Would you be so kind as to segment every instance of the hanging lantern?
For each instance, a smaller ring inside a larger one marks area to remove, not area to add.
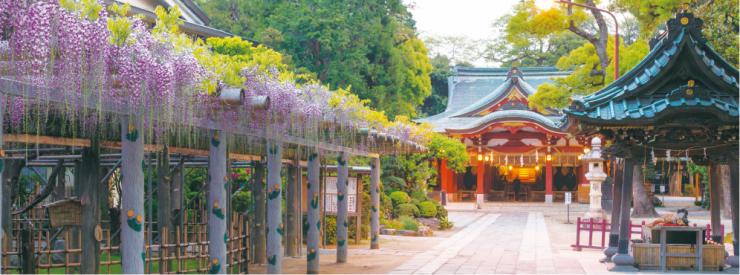
[[[511,165],[510,166],[509,164],[508,169],[510,172],[513,168],[513,166]]]
[[[548,161],[552,161],[552,155],[548,153],[546,156],[546,160]]]
[[[520,155],[520,167],[523,167],[524,166],[524,162],[523,155]]]
[[[590,152],[590,148],[586,147],[585,146],[583,150],[584,154],[588,154]]]
[[[533,168],[537,171],[541,170],[540,169],[539,165],[537,165]]]
[[[538,152],[537,148],[535,151],[535,163],[539,163]]]
[[[488,162],[489,161],[489,157],[487,154],[484,158],[484,161]]]

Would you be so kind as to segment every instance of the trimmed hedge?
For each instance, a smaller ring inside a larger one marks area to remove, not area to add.
[[[397,217],[405,216],[414,217],[418,216],[420,213],[420,211],[416,205],[409,203],[406,203],[398,205],[395,210],[397,212],[395,213]]]
[[[406,204],[410,202],[412,200],[411,199],[407,193],[402,191],[395,191],[390,194],[390,197],[392,201],[394,206],[398,206],[402,204]]]
[[[433,202],[429,201],[424,201],[420,203],[419,204],[420,216],[429,218],[438,216],[437,215],[437,207]]]

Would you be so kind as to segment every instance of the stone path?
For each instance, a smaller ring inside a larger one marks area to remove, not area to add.
[[[436,271],[444,264],[450,261],[476,238],[498,218],[499,214],[487,214],[469,225],[462,230],[440,243],[429,251],[419,254],[395,269],[392,273],[403,274],[415,273],[420,274],[430,274]]]
[[[412,273],[417,274],[502,274],[524,273],[528,274],[541,273],[586,273],[577,260],[572,254],[568,253],[561,255],[553,252],[545,218],[542,212],[503,212],[495,214],[490,213],[484,215],[472,222],[465,228],[451,236],[430,250],[415,256],[399,266],[391,273],[404,274]]]

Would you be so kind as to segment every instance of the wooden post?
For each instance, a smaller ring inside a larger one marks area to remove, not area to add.
[[[348,245],[348,218],[347,220],[348,212],[348,192],[348,170],[347,155],[345,152],[341,152],[337,158],[337,178],[336,182],[337,190],[337,196],[336,239],[337,243],[336,260],[337,263],[344,263],[347,261]]]
[[[284,227],[282,223],[282,195],[282,182],[280,174],[282,165],[281,161],[282,157],[282,143],[279,141],[271,141],[267,143],[268,152],[267,163],[267,198],[267,213],[266,217],[267,221],[267,260],[268,264],[267,269],[267,273],[273,274],[282,273],[282,265],[283,251],[281,247],[284,231]]]
[[[208,270],[210,274],[225,274],[228,267],[228,263],[226,257],[226,245],[228,238],[226,231],[226,216],[230,213],[227,206],[227,199],[226,192],[228,188],[227,173],[227,149],[226,136],[216,130],[212,130],[209,147],[209,161],[208,172],[209,176],[208,195],[208,221],[207,232],[208,238],[209,266]]]
[[[633,172],[636,167],[634,159],[630,157],[624,158],[624,168],[623,175],[621,179],[622,191],[621,195],[620,214],[619,239],[617,249],[617,253],[612,259],[615,265],[610,271],[636,271],[636,269],[633,265],[634,263],[634,259],[629,253],[629,249],[631,232],[630,209],[632,200]]]
[[[710,165],[710,210],[711,226],[712,230],[711,235],[712,240],[719,243],[723,243],[723,237],[719,229],[721,228],[721,218],[720,214],[721,204],[721,179],[722,175],[721,168],[718,162],[712,162]]]
[[[266,223],[265,219],[266,209],[266,205],[264,175],[264,165],[262,161],[254,161],[254,175],[253,188],[255,205],[254,210],[254,225],[252,228],[253,243],[254,253],[253,252],[254,258],[253,262],[257,264],[266,264],[266,232],[265,227]]]
[[[379,218],[380,198],[379,194],[381,167],[379,158],[373,158],[371,165],[370,185],[371,203],[371,214],[370,224],[371,230],[371,240],[370,249],[379,249]],[[443,182],[443,186],[447,185]],[[445,199],[443,194],[443,200]]]
[[[301,193],[300,189],[301,181],[301,168],[298,160],[296,158],[292,164],[288,166],[287,172],[286,201],[286,215],[287,217],[285,246],[286,250],[286,256],[299,256],[301,246],[299,237],[302,229],[301,218]]]
[[[484,168],[485,164],[483,161],[478,161],[477,167],[476,184],[476,207],[481,210],[484,200],[484,180],[485,172]]]
[[[730,170],[730,193],[732,194],[731,199],[732,222],[733,242],[733,254],[727,258],[726,264],[730,265],[731,267],[738,268],[738,256],[740,256],[739,252],[738,243],[738,233],[739,229],[738,222],[739,215],[738,190],[739,185],[738,178],[738,160],[735,156],[735,158],[731,158],[729,166]]]
[[[319,250],[319,236],[321,224],[319,219],[320,217],[320,201],[319,190],[320,184],[319,180],[320,170],[320,159],[318,153],[311,153],[308,158],[308,165],[307,169],[308,177],[308,184],[307,197],[309,201],[307,216],[308,228],[306,243],[307,245],[307,273],[312,274],[316,274],[320,273],[319,264],[319,259],[320,255]]]
[[[99,196],[101,187],[99,183],[101,177],[100,173],[99,156],[99,148],[96,141],[94,140],[90,143],[94,146],[88,148],[84,148],[81,153],[81,162],[78,167],[80,170],[79,177],[75,177],[76,184],[80,189],[80,199],[82,208],[81,219],[81,258],[80,273],[85,274],[92,274],[99,273],[100,253],[100,243],[96,240],[95,235],[96,227],[100,226],[100,200]]]
[[[449,182],[447,170],[447,160],[443,159],[439,161],[438,174],[440,185],[440,201],[442,205],[446,205],[447,203],[447,195],[449,187]]]
[[[165,145],[160,153],[159,153],[157,170],[157,215],[159,238],[159,244],[164,245],[168,244],[166,240],[170,240],[169,236],[165,236],[171,227],[172,220],[171,203],[171,189],[172,191],[171,180],[169,175],[170,167],[170,159],[167,145]],[[169,255],[165,253],[163,254],[164,249],[160,249],[159,273],[164,273],[169,271],[169,260],[163,260]]]
[[[545,202],[548,203],[552,203],[553,201],[553,177],[552,164],[552,160],[546,160],[546,164],[545,175],[546,179],[545,194]]]
[[[145,261],[144,240],[144,151],[144,134],[141,118],[134,116],[121,116],[122,154],[121,172],[122,178],[122,207],[123,215],[121,215],[122,222],[121,236],[122,272],[128,274],[143,274]]]
[[[611,262],[613,256],[617,253],[617,249],[619,238],[621,205],[622,197],[622,189],[624,164],[622,159],[618,158],[613,158],[613,169],[611,169],[613,179],[612,190],[612,206],[611,221],[608,247],[603,251],[606,257],[603,261]]]
[[[4,256],[4,248],[3,244],[4,240],[4,225],[6,210],[9,210],[7,203],[9,203],[9,200],[6,200],[6,190],[4,190],[6,185],[5,181],[3,177],[4,173],[5,163],[4,138],[3,140],[4,126],[4,116],[5,96],[0,94],[0,273],[4,273],[2,267]]]

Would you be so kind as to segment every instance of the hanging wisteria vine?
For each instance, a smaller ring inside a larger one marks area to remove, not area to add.
[[[432,132],[403,118],[391,123],[383,113],[368,108],[364,102],[346,90],[332,91],[314,81],[300,85],[295,82],[297,76],[287,71],[278,53],[262,46],[255,46],[238,38],[210,39],[206,42],[192,39],[178,31],[180,13],[175,7],[167,11],[158,6],[156,26],[152,29],[140,18],[126,16],[129,7],[114,5],[106,7],[97,0],[76,1],[54,0],[22,1],[0,0],[0,76],[6,84],[1,89],[17,91],[4,102],[13,130],[18,132],[39,133],[50,130],[41,126],[53,120],[75,126],[59,126],[57,135],[84,135],[99,131],[118,113],[135,113],[143,117],[148,139],[166,138],[169,133],[192,134],[196,131],[188,131],[203,125],[238,134],[258,132],[262,130],[276,138],[292,136],[318,142],[326,142],[358,148],[368,148],[370,139],[356,137],[384,132],[383,137],[408,145],[426,144]],[[228,86],[241,86],[246,98],[261,96],[269,98],[270,105],[268,109],[255,108],[248,99],[236,107],[219,101],[219,91]],[[260,58],[250,58],[255,51],[265,55]],[[254,50],[240,50],[248,47]]]

